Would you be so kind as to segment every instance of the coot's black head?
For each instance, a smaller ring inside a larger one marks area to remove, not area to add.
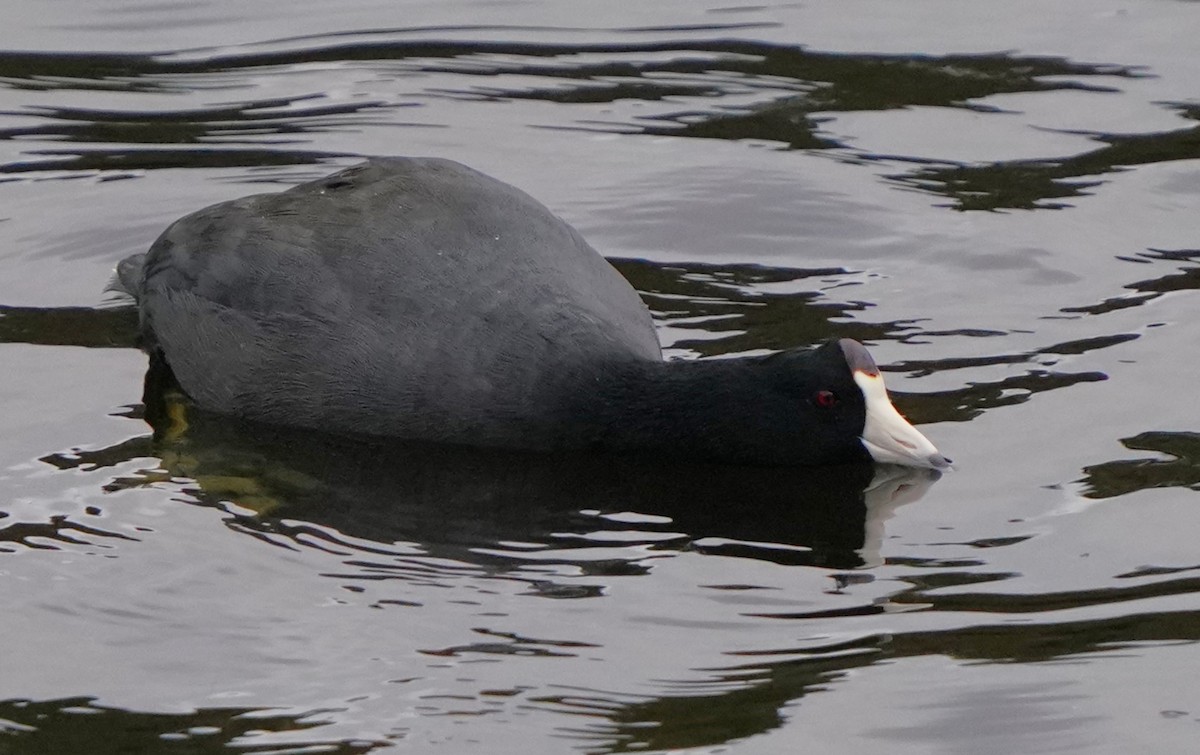
[[[839,339],[810,351],[787,351],[767,359],[776,388],[788,396],[786,404],[794,415],[789,417],[785,408],[775,422],[796,422],[795,453],[814,461],[825,462],[869,457],[879,462],[938,469],[951,465],[926,438],[901,416],[890,402],[880,372],[865,347],[852,339]]]

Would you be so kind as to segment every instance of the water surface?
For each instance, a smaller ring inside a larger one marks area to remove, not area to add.
[[[0,523],[0,752],[364,752],[404,748],[484,753],[669,751],[783,753],[805,746],[836,752],[1191,752],[1200,730],[1196,640],[1200,637],[1200,407],[1195,392],[1200,243],[1199,5],[1186,2],[819,2],[774,5],[416,2],[412,3],[15,3],[0,38]],[[455,158],[525,189],[579,228],[644,295],[672,358],[718,358],[853,337],[869,343],[901,407],[958,465],[942,479],[893,469],[745,470],[568,456],[534,456],[318,438],[197,413],[147,377],[129,310],[103,305],[102,288],[120,257],[144,249],[169,222],[201,205],[317,177],[369,154],[423,154]]]

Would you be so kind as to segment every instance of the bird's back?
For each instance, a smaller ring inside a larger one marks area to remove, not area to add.
[[[131,288],[138,299],[148,340],[164,355],[183,388],[202,405],[218,411],[287,424],[432,439],[506,443],[513,433],[538,433],[547,400],[572,381],[584,388],[589,371],[607,363],[661,359],[652,321],[634,289],[577,232],[523,192],[456,163],[439,159],[379,158],[277,194],[257,195],[210,207],[176,221],[151,247]]]

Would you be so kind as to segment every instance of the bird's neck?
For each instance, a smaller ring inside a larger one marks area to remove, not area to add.
[[[582,381],[576,382],[563,406],[572,421],[563,423],[574,435],[563,440],[564,445],[593,449],[734,462],[788,463],[788,437],[796,431],[780,413],[759,358],[709,360],[639,361],[612,365]]]

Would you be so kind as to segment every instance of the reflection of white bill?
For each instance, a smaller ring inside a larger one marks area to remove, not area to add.
[[[899,507],[922,498],[929,488],[941,477],[942,473],[936,470],[905,466],[877,464],[875,476],[863,493],[866,510],[863,547],[858,551],[866,567],[874,567],[882,564],[881,548],[884,535],[885,524]]]

